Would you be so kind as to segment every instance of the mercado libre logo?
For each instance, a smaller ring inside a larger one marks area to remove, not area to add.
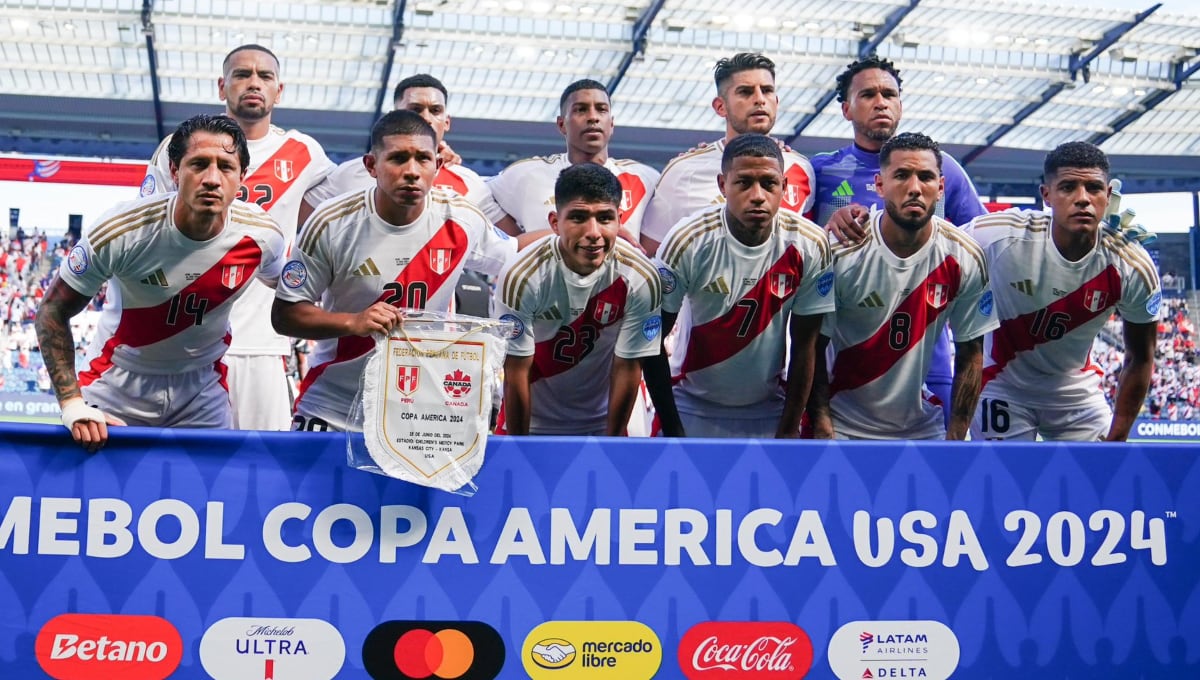
[[[829,642],[828,655],[830,667],[840,680],[859,680],[863,678],[924,678],[928,680],[945,680],[953,674],[959,663],[960,649],[957,637],[945,624],[935,621],[856,621],[845,624],[834,633]]]
[[[681,639],[678,650],[678,662],[685,676],[691,680],[706,678],[719,678],[733,680],[800,680],[811,670],[814,653],[810,638],[803,629],[789,622],[702,622],[691,628]]]
[[[630,621],[550,621],[535,627],[527,636],[522,646],[521,659],[527,675],[534,680],[585,680],[592,679],[649,680],[655,677],[662,663],[661,643],[653,631],[642,623]]]
[[[40,666],[49,676],[58,680],[162,680],[172,674],[179,665],[183,654],[183,643],[178,630],[163,618],[152,616],[78,614],[63,614],[53,618],[42,627],[35,641],[35,655]]]
[[[365,670],[375,680],[491,680],[497,677],[504,664],[505,650],[503,640],[495,629],[485,623],[468,621],[389,621],[379,625],[368,634],[363,645],[362,656]]]
[[[243,680],[261,678],[268,680],[330,680],[342,669],[345,658],[345,644],[341,635],[329,622],[316,619],[284,618],[250,618],[233,617],[218,620],[204,634],[199,645],[199,657],[204,670],[215,680]]]

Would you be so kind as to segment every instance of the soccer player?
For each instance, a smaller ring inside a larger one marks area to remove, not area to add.
[[[796,437],[812,380],[815,346],[824,313],[833,310],[831,254],[824,232],[797,213],[779,209],[788,185],[783,154],[775,139],[751,132],[737,137],[724,146],[718,185],[725,200],[676,225],[665,237],[655,258],[663,281],[663,334],[669,333],[679,317],[680,329],[668,370],[665,346],[658,357],[646,362],[645,378],[666,436],[704,437]],[[786,389],[781,382],[787,336],[791,341]]]
[[[284,234],[260,207],[234,200],[250,159],[246,140],[238,124],[228,117],[200,115],[184,121],[171,137],[166,153],[170,161],[172,183],[179,191],[121,204],[102,216],[72,249],[42,302],[36,321],[38,340],[62,410],[62,420],[75,440],[92,452],[105,444],[108,424],[172,427],[230,427],[232,417],[222,359],[227,350],[230,312],[235,301],[253,288],[255,279],[274,286],[283,264]],[[103,309],[88,368],[75,377],[75,348],[68,320],[84,309],[105,281],[110,281],[109,302]]]
[[[237,198],[260,205],[282,228],[289,246],[294,238],[304,194],[335,168],[315,139],[295,130],[284,130],[271,124],[272,113],[284,90],[278,59],[267,47],[251,44],[237,47],[225,56],[222,75],[217,82],[219,98],[226,103],[226,114],[240,125],[249,144],[250,162]],[[229,369],[230,398],[234,409],[234,429],[287,430],[290,422],[291,392],[285,370],[285,359],[291,352],[290,340],[272,331],[268,313],[274,297],[273,289],[255,284],[239,301],[232,312],[232,341],[226,359]],[[142,196],[174,190],[164,140],[151,160],[142,188]]]
[[[307,222],[289,262],[284,266],[271,316],[275,329],[286,335],[319,341],[296,403],[293,429],[306,431],[345,430],[350,427],[348,416],[368,354],[376,345],[371,333],[387,333],[403,318],[399,308],[448,310],[455,283],[464,267],[496,276],[516,248],[516,241],[493,227],[479,210],[458,194],[431,188],[439,166],[436,131],[416,113],[400,109],[384,115],[371,130],[371,151],[363,159],[377,185],[324,202]]]
[[[401,80],[394,89],[394,109],[411,111],[420,115],[436,131],[439,153],[445,146],[444,135],[450,131],[451,118],[448,112],[448,91],[441,81],[428,74],[417,74]],[[324,201],[344,193],[373,186],[375,181],[366,168],[362,157],[355,157],[342,163],[322,182],[305,195],[304,218]],[[442,164],[434,180],[434,187],[453,191],[477,206],[483,205],[489,193],[488,187],[477,174],[465,166]]]
[[[606,166],[618,179],[623,189],[619,212],[620,224],[626,238],[637,244],[644,212],[660,173],[637,161],[610,158],[608,148],[614,129],[610,98],[604,85],[594,80],[584,79],[572,83],[565,88],[560,98],[557,126],[568,146],[565,153],[516,161],[488,182],[492,198],[484,201],[483,211],[492,221],[510,234],[543,230],[548,227],[547,216],[555,208],[554,185],[561,170],[572,165],[589,162]]]
[[[871,213],[865,238],[858,243],[834,246],[837,311],[825,318],[810,409],[815,437],[850,439],[964,439],[981,387],[983,336],[997,326],[982,250],[967,234],[934,215],[936,203],[943,197],[942,155],[936,142],[921,133],[903,133],[888,140],[880,149],[881,168],[874,181],[886,208]],[[956,353],[949,428],[945,426],[941,408],[923,397],[922,385],[932,359],[934,343],[948,323],[954,332]],[[825,345],[831,346],[832,364],[827,371]]]
[[[725,146],[738,135],[750,133],[769,134],[775,123],[779,99],[776,91],[774,62],[761,54],[739,53],[732,57],[719,60],[714,69],[717,96],[712,101],[713,110],[726,122],[725,138],[677,156],[665,167],[646,212],[642,227],[642,244],[647,253],[654,253],[667,232],[683,219],[724,199],[717,185],[717,177],[722,174],[722,157]],[[788,149],[783,154],[787,187],[782,198],[781,208],[800,213],[808,210],[812,202],[812,166],[805,157]]]
[[[591,162],[564,168],[554,186],[556,209],[548,215],[553,233],[525,249],[500,278],[496,292],[496,314],[516,325],[505,362],[505,427],[508,434],[604,435],[621,436],[630,418],[641,379],[641,358],[658,355],[662,288],[654,263],[618,236],[622,186],[610,170]]]
[[[1154,263],[1140,244],[1100,227],[1110,199],[1108,158],[1099,148],[1084,142],[1068,142],[1057,147],[1045,159],[1041,195],[1049,211],[1012,210],[979,217],[968,227],[988,258],[1000,327],[986,342],[982,397],[971,426],[972,439],[1033,440],[1039,433],[1044,439],[1125,441],[1146,397],[1153,368],[1161,290]],[[1114,309],[1121,315],[1126,359],[1119,378],[1114,415],[1100,389],[1101,370],[1089,362],[1092,343]]]
[[[871,207],[883,208],[883,198],[875,191],[874,179],[880,168],[879,156],[882,145],[895,135],[902,116],[901,76],[892,62],[873,55],[852,63],[837,78],[837,97],[844,117],[851,123],[854,135],[852,144],[834,152],[814,155],[812,161],[816,179],[815,205],[810,215],[818,224],[825,225],[840,240],[855,244],[865,237],[864,225]],[[942,152],[943,198],[936,203],[935,215],[959,227],[986,212],[974,186],[962,168],[950,155]],[[942,404],[944,421],[948,426],[950,397],[953,375],[949,336],[944,334],[937,341],[926,385]]]

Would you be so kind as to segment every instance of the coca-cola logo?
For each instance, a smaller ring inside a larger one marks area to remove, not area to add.
[[[813,661],[813,648],[808,636],[800,627],[788,622],[705,622],[692,627],[681,639],[678,650],[678,658],[681,669],[690,680],[716,675],[724,679],[755,680],[798,680],[804,677],[810,669]]]

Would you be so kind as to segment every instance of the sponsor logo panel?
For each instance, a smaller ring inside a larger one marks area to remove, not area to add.
[[[582,680],[595,679],[648,680],[655,677],[662,663],[662,645],[653,631],[643,623],[631,621],[551,621],[535,627],[526,638],[522,646],[521,659],[527,675],[533,680]]]
[[[493,680],[500,672],[506,659],[503,640],[495,629],[485,623],[470,621],[390,621],[381,624],[371,631],[364,642],[362,653],[364,668],[373,680]]]
[[[928,680],[947,680],[957,668],[960,657],[959,643],[954,633],[945,624],[935,621],[919,621],[856,621],[845,624],[831,637],[827,652],[831,669],[840,680],[859,680],[863,678],[924,678]]]
[[[681,639],[678,650],[678,662],[685,676],[690,680],[705,678],[720,678],[732,680],[798,680],[807,674],[813,663],[813,647],[810,639],[803,629],[789,622],[703,622],[691,628]]]
[[[79,614],[63,614],[53,618],[41,628],[35,642],[35,655],[40,666],[49,676],[58,680],[162,680],[172,674],[179,665],[183,652],[182,638],[176,628],[164,619],[153,616]]]
[[[287,680],[331,680],[342,668],[345,658],[345,644],[337,630],[327,622],[315,619],[279,618],[251,618],[233,617],[219,620],[205,632],[200,642],[199,655],[202,667],[215,680],[246,680],[256,678]]]

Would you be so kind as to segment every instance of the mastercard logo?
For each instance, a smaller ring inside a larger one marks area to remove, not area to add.
[[[479,622],[447,621],[390,621],[379,625],[368,634],[363,647],[363,666],[374,680],[493,680],[499,673],[505,660],[505,648],[499,633],[489,625]]]

